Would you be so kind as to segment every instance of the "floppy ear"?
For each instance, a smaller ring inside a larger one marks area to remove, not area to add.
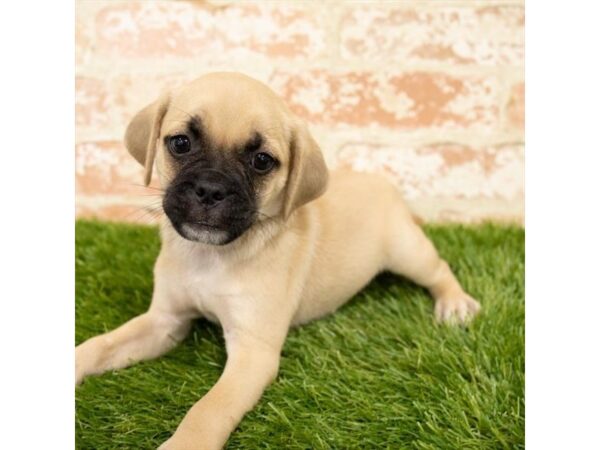
[[[147,186],[150,183],[157,145],[163,118],[168,108],[169,100],[169,95],[163,95],[155,102],[147,106],[137,113],[128,125],[125,135],[125,145],[130,154],[141,164],[145,167],[144,181]]]
[[[290,163],[284,203],[284,216],[286,220],[295,209],[317,198],[325,192],[328,181],[328,171],[320,148],[310,134],[305,124],[298,121],[292,133],[290,148]]]

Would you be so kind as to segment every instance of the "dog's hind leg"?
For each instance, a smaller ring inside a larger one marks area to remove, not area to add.
[[[399,205],[397,210],[390,211],[389,229],[386,234],[387,239],[386,269],[404,276],[418,284],[427,288],[435,299],[435,315],[437,320],[443,322],[465,323],[479,311],[480,304],[465,292],[452,272],[449,266],[438,254],[432,243],[426,236],[420,227],[416,224],[404,205]]]

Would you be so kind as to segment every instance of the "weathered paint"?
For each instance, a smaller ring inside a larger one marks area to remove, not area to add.
[[[523,221],[524,137],[524,3],[516,0],[482,2],[458,1],[349,2],[195,2],[95,0],[76,3],[76,179],[78,216],[131,221],[152,221],[159,191],[141,187],[142,170],[127,153],[121,141],[129,118],[164,91],[212,70],[238,70],[266,82],[287,101],[294,112],[307,120],[331,167],[341,166],[382,174],[398,185],[415,211],[426,220],[476,221],[484,219]]]

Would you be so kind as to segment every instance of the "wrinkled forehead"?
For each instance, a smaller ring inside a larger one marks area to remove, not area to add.
[[[163,120],[163,135],[189,131],[191,125],[200,128],[200,132],[206,136],[215,146],[222,148],[239,147],[258,134],[273,148],[284,146],[289,141],[291,133],[286,118],[288,114],[281,101],[271,91],[236,83],[205,83],[191,83],[172,94],[168,111]]]

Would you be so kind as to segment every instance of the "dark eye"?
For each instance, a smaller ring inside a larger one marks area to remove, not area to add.
[[[268,154],[263,152],[255,154],[252,161],[252,165],[255,170],[260,173],[265,173],[272,169],[275,164],[275,159]]]
[[[185,135],[177,135],[169,138],[168,144],[169,150],[173,153],[177,155],[185,154],[191,150],[191,144],[189,138]]]

